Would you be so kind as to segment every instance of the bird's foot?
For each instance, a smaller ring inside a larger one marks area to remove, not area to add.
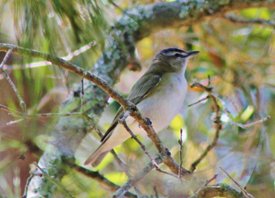
[[[146,117],[145,119],[146,123],[146,124],[151,126],[152,124],[151,120],[150,119]]]

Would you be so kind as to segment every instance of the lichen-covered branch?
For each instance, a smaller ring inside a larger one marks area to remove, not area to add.
[[[185,1],[165,2],[136,7],[129,10],[121,17],[113,27],[106,42],[106,47],[101,57],[91,69],[91,73],[102,79],[109,85],[113,85],[117,80],[121,72],[129,62],[135,62],[134,55],[135,42],[160,29],[167,28],[177,27],[185,25],[189,25],[206,17],[220,15],[229,10],[260,6],[275,7],[275,0],[209,0],[201,1]],[[60,109],[60,113],[81,112],[87,116],[82,116],[62,117],[59,119],[53,132],[53,143],[49,145],[47,149],[39,161],[38,165],[53,179],[59,180],[65,173],[63,169],[63,156],[74,159],[74,154],[77,147],[87,132],[87,128],[91,126],[91,120],[96,122],[98,117],[102,112],[108,97],[102,90],[90,82],[85,81],[84,90],[85,93],[82,99],[82,104],[77,94],[71,94],[63,104]],[[35,175],[29,183],[28,196],[51,196],[56,187],[45,178]],[[81,85],[77,88],[81,90]],[[92,119],[87,119],[88,115]]]

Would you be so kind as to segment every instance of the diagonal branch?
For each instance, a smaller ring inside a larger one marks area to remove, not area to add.
[[[129,111],[130,115],[137,120],[140,125],[146,132],[148,136],[152,141],[159,152],[163,158],[163,162],[169,167],[171,171],[175,174],[181,173],[181,175],[189,174],[189,171],[183,168],[180,168],[178,164],[174,160],[171,156],[169,151],[162,143],[152,126],[148,124],[148,121],[144,118],[142,116],[134,104],[126,100],[113,89],[104,81],[95,75],[90,72],[84,70],[76,65],[57,57],[34,50],[23,48],[15,45],[7,44],[0,44],[0,50],[6,50],[13,49],[13,53],[32,55],[30,56],[36,57],[43,58],[69,71],[79,75],[83,78],[88,80],[94,83],[102,89],[106,93],[115,100],[122,106],[124,110]]]
[[[130,179],[122,186],[118,189],[117,190],[114,196],[116,198],[120,198],[124,196],[127,192],[133,185],[139,181],[145,176],[152,170],[155,168],[155,164],[151,162],[145,166],[141,172],[131,179]],[[153,161],[158,164],[161,164],[162,162],[162,158],[160,157],[156,157]]]
[[[7,80],[16,96],[19,101],[20,106],[23,112],[26,112],[26,104],[21,96],[18,91],[14,83],[10,77],[7,71],[5,70],[4,65],[6,63],[12,52],[12,48],[10,48],[7,52],[3,60],[0,65],[0,72],[1,70],[4,74],[4,76]]]
[[[249,19],[242,18],[233,14],[228,14],[224,16],[224,18],[229,20],[230,21],[234,23],[245,24],[254,24],[270,26],[274,28],[275,26],[275,21],[262,19],[261,18]]]
[[[128,132],[129,134],[130,132],[131,138],[132,138],[139,144],[141,148],[148,157],[153,164],[154,164],[156,168],[159,168],[157,164],[146,149],[145,145],[143,144],[142,143],[132,131],[127,124],[125,120],[126,119],[120,121],[121,123]]]
[[[68,167],[85,176],[93,179],[96,181],[106,189],[112,192],[114,192],[120,188],[120,187],[121,186],[117,185],[105,177],[97,171],[93,171],[85,168],[65,158],[63,158],[64,162]],[[33,153],[31,154],[39,155],[43,152],[42,151],[35,143],[30,140],[23,143],[27,146],[29,152]],[[37,176],[41,176],[41,177],[46,174],[43,170],[43,169],[39,172],[41,173],[37,173],[37,170],[32,171],[30,172],[30,176],[27,181],[27,184],[31,179],[32,177],[38,174],[39,174],[41,174]],[[125,197],[134,198],[138,197],[134,194],[127,191],[126,193],[125,191]],[[67,190],[63,188],[64,192],[65,191]],[[38,167],[39,171],[41,168]],[[25,197],[26,197],[26,195],[22,196]],[[34,164],[34,165],[38,166],[35,164]],[[29,184],[25,185],[28,186],[28,185]]]
[[[22,65],[15,65],[11,66],[7,65],[4,65],[4,69],[5,68],[12,70],[19,69],[34,68],[47,66],[52,65],[52,63],[48,61],[39,61],[35,62],[29,63]],[[71,61],[74,58],[84,53],[90,49],[97,44],[93,41],[89,43],[70,53],[65,56],[62,57],[63,59],[67,61]]]
[[[75,170],[80,173],[95,180],[105,187],[106,188],[111,191],[114,192],[121,187],[117,185],[112,182],[106,178],[97,171],[92,171],[85,168],[77,165],[73,163],[69,163],[69,167],[70,166]],[[134,198],[137,197],[137,196],[127,191],[126,193],[125,191],[125,196],[130,198]]]

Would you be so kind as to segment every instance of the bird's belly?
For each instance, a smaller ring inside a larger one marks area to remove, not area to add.
[[[160,86],[160,88],[156,90],[156,92],[147,98],[137,105],[138,108],[141,112],[143,116],[150,119],[154,128],[158,132],[167,127],[175,115],[178,114],[182,107],[184,101],[185,95],[187,88],[187,84],[185,79],[177,78],[169,83],[165,84],[164,81],[165,86]]]

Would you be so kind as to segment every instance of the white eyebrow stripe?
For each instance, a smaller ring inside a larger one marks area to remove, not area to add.
[[[188,54],[184,52],[174,51],[168,51],[170,52],[166,52],[165,55],[170,56],[174,56],[176,54],[180,54],[185,56],[186,55]]]

